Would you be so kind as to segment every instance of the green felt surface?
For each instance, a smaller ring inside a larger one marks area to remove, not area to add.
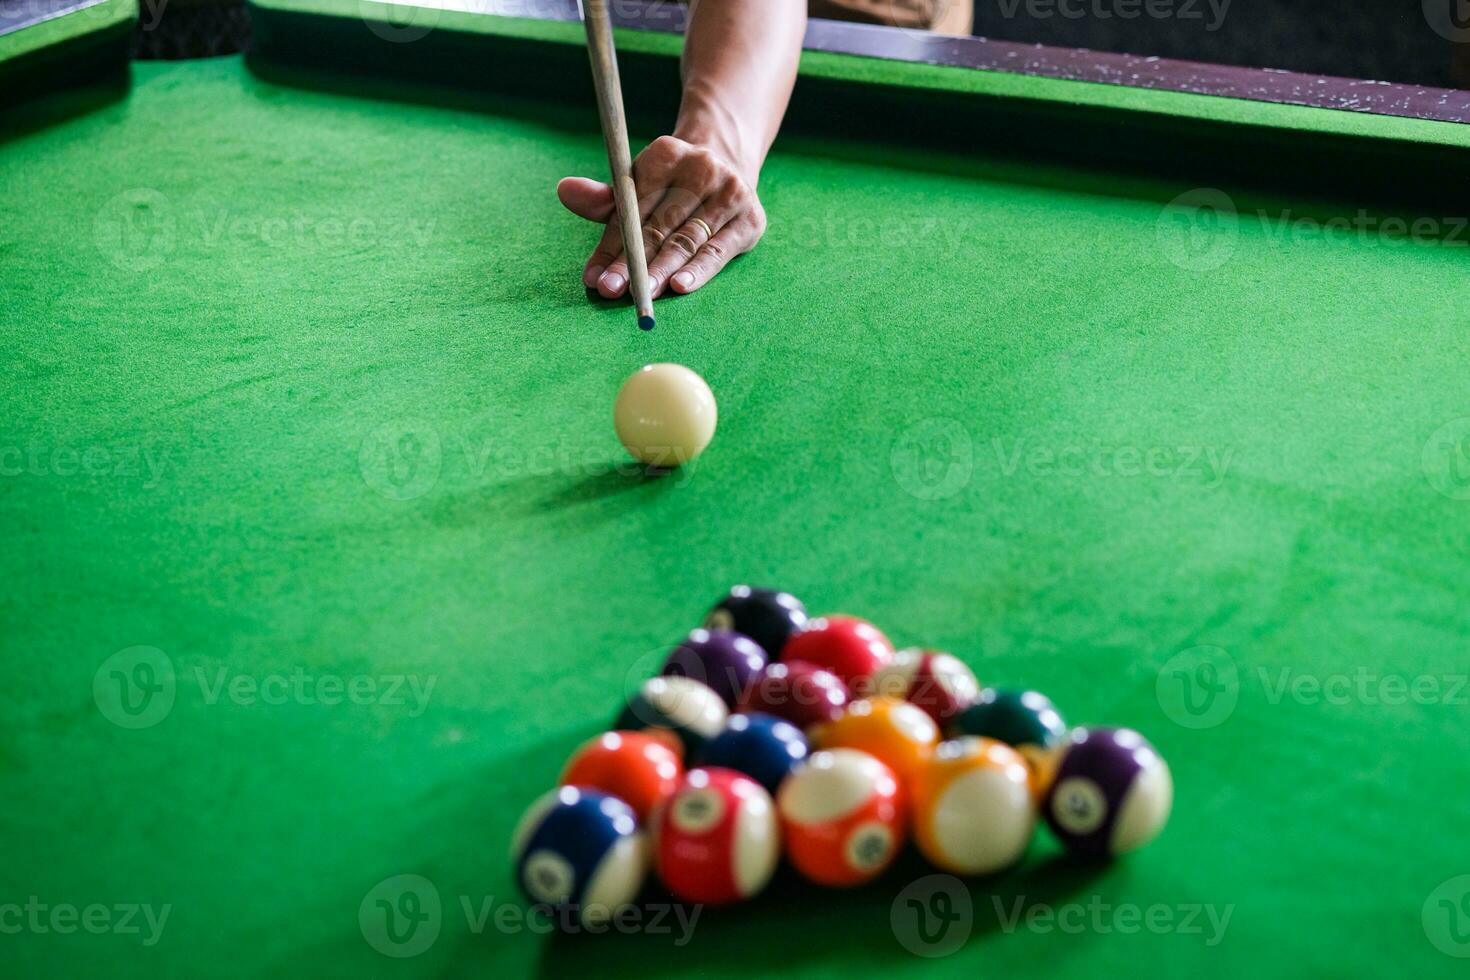
[[[1447,976],[1463,971],[1457,907],[1470,867],[1465,645],[1467,360],[1465,248],[1369,230],[1285,231],[1272,219],[1357,214],[1357,204],[1238,196],[1239,219],[1195,224],[1166,204],[1187,188],[1152,180],[784,136],[762,180],[771,234],[708,290],[659,305],[660,329],[640,334],[627,307],[589,303],[576,277],[595,234],[554,201],[555,179],[606,168],[591,107],[403,92],[398,100],[269,84],[232,59],[137,66],[128,98],[84,112],[62,95],[0,119],[0,367],[1,659],[11,686],[0,734],[0,951],[20,976],[409,977],[919,974],[1058,977]],[[517,814],[716,595],[742,579],[788,586],[817,610],[867,614],[898,640],[954,649],[987,681],[1044,689],[1072,721],[1126,723],[1150,735],[1175,768],[1176,815],[1154,846],[1108,869],[1067,869],[1044,832],[1017,873],[970,884],[974,922],[963,948],[937,960],[912,956],[896,940],[890,905],[922,868],[912,860],[869,889],[828,894],[783,878],[763,901],[701,917],[690,940],[647,934],[556,940],[495,924],[516,904],[505,850]],[[623,469],[609,410],[622,377],[651,359],[684,362],[709,379],[723,411],[715,443],[689,472],[646,480]],[[441,902],[437,936],[419,955],[392,959],[370,946],[381,882],[406,873],[426,877]],[[169,917],[156,937],[142,915],[98,935],[18,920],[32,895],[47,908],[144,905]],[[135,719],[114,697],[139,662],[175,682]],[[1214,700],[1179,700],[1202,663],[1224,668]]]

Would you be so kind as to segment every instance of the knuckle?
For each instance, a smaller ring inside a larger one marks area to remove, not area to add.
[[[681,229],[669,237],[666,244],[666,247],[678,249],[687,255],[692,255],[697,248],[697,244],[690,235],[686,233]]]
[[[719,242],[712,240],[704,245],[704,250],[713,261],[722,262],[729,260],[729,251],[726,246]]]
[[[649,150],[659,157],[668,157],[676,154],[683,142],[670,135],[663,135],[654,140],[649,146]]]

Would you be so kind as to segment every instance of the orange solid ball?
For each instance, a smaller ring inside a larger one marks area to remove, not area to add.
[[[849,748],[869,753],[893,770],[905,786],[917,776],[932,756],[940,735],[938,726],[922,708],[895,697],[874,697],[851,702],[837,720],[812,729],[813,746],[820,749]]]
[[[677,753],[664,739],[647,733],[626,731],[610,731],[584,743],[573,755],[561,777],[560,785],[571,785],[600,791],[616,797],[631,806],[641,822],[646,820],[653,810],[673,794],[683,775],[683,766]]]

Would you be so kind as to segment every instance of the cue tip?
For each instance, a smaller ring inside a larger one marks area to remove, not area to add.
[[[645,331],[650,331],[654,329],[655,325],[655,319],[651,312],[646,313],[640,313],[638,317],[638,323],[640,328]]]

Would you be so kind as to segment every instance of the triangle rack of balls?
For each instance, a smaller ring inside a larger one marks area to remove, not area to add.
[[[651,872],[681,901],[717,905],[748,899],[765,887],[783,856],[804,878],[832,888],[859,885],[883,873],[910,838],[927,862],[956,875],[982,875],[1003,870],[1022,860],[1038,822],[1045,822],[1071,855],[1105,859],[1143,846],[1160,832],[1172,807],[1172,781],[1167,764],[1144,737],[1128,728],[1068,727],[1048,697],[1033,690],[982,687],[968,666],[949,653],[919,648],[896,650],[876,625],[841,614],[809,619],[804,605],[789,593],[737,585],[709,611],[704,623],[671,651],[659,675],[640,685],[610,729],[577,749],[555,788],[536,801],[521,819],[511,845],[517,880],[528,899],[566,925],[604,922],[635,901]]]

